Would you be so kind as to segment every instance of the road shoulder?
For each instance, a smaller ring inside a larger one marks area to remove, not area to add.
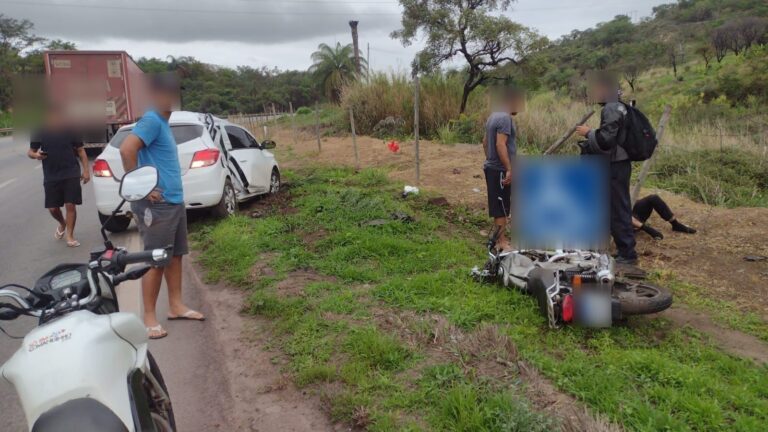
[[[279,355],[269,351],[265,346],[270,341],[268,331],[258,319],[244,315],[242,311],[246,298],[246,292],[229,287],[222,283],[211,285],[204,283],[195,263],[197,255],[193,253],[184,264],[185,275],[189,288],[198,291],[202,301],[208,308],[207,322],[216,338],[216,346],[220,348],[221,370],[227,382],[227,394],[222,397],[224,404],[227,427],[220,430],[253,431],[265,432],[272,431],[331,431],[335,429],[321,408],[319,399],[306,394],[295,387],[288,376],[283,374],[273,360]]]

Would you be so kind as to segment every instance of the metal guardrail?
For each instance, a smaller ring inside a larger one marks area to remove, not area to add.
[[[14,129],[15,128],[0,128],[0,135],[9,133],[13,133]]]

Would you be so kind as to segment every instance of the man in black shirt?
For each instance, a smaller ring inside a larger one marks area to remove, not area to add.
[[[32,136],[28,153],[29,158],[41,160],[44,178],[45,206],[53,217],[58,223],[55,234],[56,239],[66,238],[67,246],[76,247],[81,244],[74,238],[74,231],[76,220],[76,205],[82,204],[81,181],[85,185],[90,179],[90,173],[87,158],[82,141],[73,134],[54,122],[49,122],[48,126]],[[62,205],[66,210],[66,218],[61,212]]]

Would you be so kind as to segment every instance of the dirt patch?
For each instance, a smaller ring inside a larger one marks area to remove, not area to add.
[[[289,273],[286,278],[277,283],[274,287],[275,291],[278,295],[287,297],[292,296],[300,296],[304,295],[304,288],[308,285],[315,282],[331,281],[335,280],[331,277],[322,275],[313,270],[296,270]]]
[[[295,388],[288,377],[281,373],[273,360],[279,355],[264,348],[272,338],[269,332],[269,323],[240,313],[246,297],[244,292],[222,285],[205,285],[196,272],[192,271],[192,278],[203,293],[203,297],[214,313],[207,324],[215,326],[217,338],[224,350],[222,357],[227,360],[220,366],[225,370],[229,389],[226,417],[229,425],[221,430],[252,432],[291,431],[298,432],[347,430],[331,423],[323,411],[319,398],[307,394]]]
[[[281,187],[280,191],[276,194],[272,194],[262,195],[240,204],[240,213],[256,218],[260,218],[280,214],[284,215],[297,213],[298,209],[292,205],[292,198],[290,192],[291,184],[285,183]]]
[[[680,220],[697,228],[700,233],[689,235],[673,232],[668,224],[655,216],[648,222],[663,232],[665,239],[657,243],[641,232],[638,236],[638,249],[641,255],[641,268],[671,270],[682,279],[705,289],[707,293],[715,298],[736,302],[740,309],[754,312],[761,316],[768,316],[768,261],[750,262],[742,260],[745,255],[768,255],[768,208],[742,208],[730,209],[708,206],[665,191],[643,190],[644,193],[659,193],[669,204]],[[472,209],[486,209],[485,184],[482,169],[483,151],[481,146],[468,144],[449,146],[423,140],[420,147],[421,163],[421,187],[444,195],[451,204],[463,204]],[[354,152],[350,137],[323,137],[323,152],[318,154],[316,143],[312,136],[300,134],[297,144],[277,148],[277,154],[283,166],[295,168],[315,163],[354,166]],[[390,177],[405,184],[414,184],[414,147],[412,142],[400,142],[400,153],[391,153],[383,141],[369,137],[357,137],[361,167],[385,167],[390,169]],[[279,142],[293,143],[291,131],[275,130]]]
[[[714,323],[705,313],[693,311],[679,307],[674,307],[660,314],[662,316],[668,319],[678,326],[690,326],[702,332],[712,339],[720,348],[734,355],[746,358],[751,359],[760,364],[768,364],[768,346],[761,340],[753,336],[738,331],[726,329]]]
[[[250,277],[253,282],[258,282],[261,278],[268,277],[272,277],[276,275],[276,272],[272,269],[271,264],[272,260],[279,254],[275,253],[262,253],[259,258],[256,262],[251,269],[250,273]]]

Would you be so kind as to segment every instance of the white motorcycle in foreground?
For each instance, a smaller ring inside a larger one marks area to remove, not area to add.
[[[148,338],[144,323],[133,314],[119,312],[115,287],[127,280],[140,279],[150,268],[149,264],[161,263],[167,259],[167,251],[162,249],[133,253],[113,246],[102,227],[104,247],[91,253],[91,261],[87,264],[60,264],[38,280],[32,290],[14,283],[0,287],[0,320],[13,320],[23,315],[37,317],[40,324],[26,335],[19,350],[0,369],[0,377],[14,386],[19,396],[31,432],[174,432],[176,428],[171,402],[159,368],[148,350]],[[127,202],[142,200],[157,186],[157,170],[152,167],[143,167],[124,174],[119,191],[123,200],[115,213]],[[126,270],[127,264],[145,264]]]

